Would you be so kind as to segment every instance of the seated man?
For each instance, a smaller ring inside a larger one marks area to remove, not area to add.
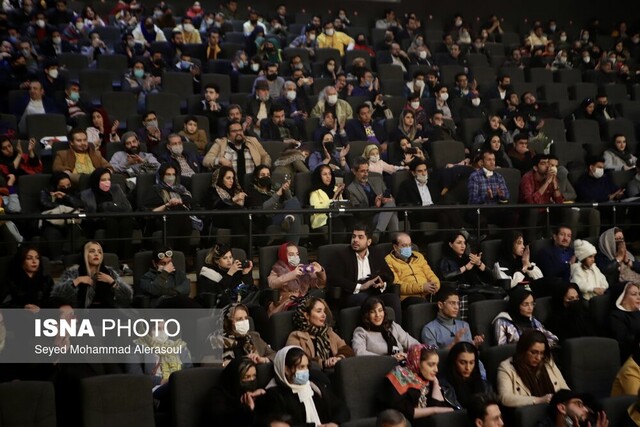
[[[260,132],[261,120],[268,120],[268,112],[270,111],[272,104],[272,100],[269,91],[269,83],[265,80],[261,80],[255,82],[255,94],[250,95],[247,100],[245,111],[246,115],[252,119],[253,130],[256,134]]]
[[[242,125],[236,121],[232,121],[227,126],[227,137],[217,138],[211,148],[204,158],[202,164],[206,168],[213,169],[218,166],[231,166],[236,172],[238,182],[244,182],[244,178],[247,173],[252,173],[257,165],[264,164],[270,167],[271,163],[271,158],[260,143],[255,137],[245,136]]]
[[[311,112],[311,117],[322,118],[325,111],[331,111],[336,119],[340,129],[344,129],[347,120],[353,118],[353,111],[351,105],[346,101],[338,98],[338,94],[336,88],[333,86],[326,86],[319,95],[317,104],[313,108]]]
[[[203,98],[194,106],[189,110],[190,114],[200,115],[208,118],[210,135],[214,136],[218,134],[218,120],[225,117],[225,106],[218,101],[220,94],[220,89],[218,85],[212,83],[206,85]]]
[[[355,45],[355,40],[345,33],[335,30],[333,20],[329,20],[324,23],[324,30],[317,38],[317,48],[330,48],[337,49],[340,53],[341,57],[345,55],[345,50],[352,50]]]
[[[331,111],[325,111],[322,115],[322,120],[314,131],[312,139],[315,142],[322,142],[323,136],[328,133],[332,135],[334,144],[337,146],[347,146],[349,141],[347,134],[344,128],[340,127],[334,115]]]
[[[358,157],[354,162],[352,169],[355,176],[354,180],[347,188],[350,195],[351,206],[357,208],[368,208],[395,207],[396,205],[392,195],[387,189],[381,176],[375,176],[369,177],[369,165],[368,160],[363,157]],[[375,231],[373,233],[373,239],[376,244],[382,233],[386,231],[393,232],[399,229],[397,212],[386,212],[376,213],[374,208],[372,214],[360,213],[356,215],[362,220],[367,220],[371,222]]]
[[[63,105],[63,111],[67,119],[67,124],[72,126],[77,125],[78,118],[85,116],[90,110],[91,112],[90,106],[81,99],[80,86],[78,82],[72,81],[67,86],[65,90],[65,99]]]
[[[597,427],[604,427],[610,425],[606,414],[603,410],[596,414],[593,409],[587,406],[588,401],[594,402],[596,400],[591,396],[566,389],[560,389],[550,399],[548,411],[548,418],[539,421],[538,426],[543,427],[569,427],[581,425],[593,425]],[[624,415],[626,416],[628,410],[624,409]],[[620,424],[625,426],[630,424]]]
[[[89,144],[86,131],[77,128],[72,130],[69,136],[69,149],[58,151],[53,162],[52,172],[63,172],[67,174],[74,185],[78,185],[82,174],[89,175],[96,169],[102,167],[113,170],[113,168],[106,159],[104,159],[99,151],[95,150],[93,144]]]
[[[115,172],[125,174],[130,177],[135,177],[142,174],[155,173],[160,164],[152,153],[140,152],[140,144],[137,136],[135,132],[130,131],[123,134],[122,139],[124,146],[124,150],[114,153],[110,160],[110,164],[112,165]]]
[[[434,345],[440,348],[450,348],[455,344],[462,341],[470,342],[479,347],[484,341],[484,335],[479,335],[472,337],[469,324],[465,321],[457,319],[460,305],[460,298],[454,287],[446,286],[436,295],[438,308],[438,315],[434,320],[426,324],[422,329],[421,338],[422,343],[428,345]]]
[[[468,180],[468,203],[476,205],[491,205],[504,204],[508,203],[509,197],[509,191],[503,176],[496,171],[495,154],[490,150],[485,150],[482,154],[482,159],[480,163],[481,168],[471,173]],[[485,228],[488,222],[504,225],[509,224],[510,218],[505,218],[504,213],[497,209],[485,209],[482,210],[481,228]],[[467,216],[470,222],[474,224],[478,223],[478,215],[476,210],[470,210]]]
[[[394,283],[400,286],[400,296],[403,307],[416,303],[424,302],[433,298],[440,288],[440,280],[432,270],[427,261],[420,252],[412,250],[412,246],[411,237],[406,233],[400,233],[396,234],[393,240],[393,251],[384,258],[394,275]]]
[[[219,137],[225,137],[227,126],[231,121],[236,121],[241,124],[245,135],[254,137],[258,137],[253,131],[253,125],[252,127],[253,120],[251,116],[243,114],[243,108],[237,104],[232,104],[228,106],[226,116],[218,120],[217,133],[211,135],[212,138]]]
[[[367,141],[371,144],[379,146],[381,151],[385,152],[387,148],[387,140],[388,136],[384,127],[378,123],[373,121],[371,107],[367,104],[362,104],[357,107],[358,120],[352,120],[347,123],[345,129],[350,141]]]
[[[147,111],[143,116],[143,126],[137,130],[137,133],[139,141],[145,143],[147,146],[148,151],[155,153],[159,148],[161,142],[166,135],[166,133],[160,128],[157,115],[154,111]]]
[[[284,107],[280,104],[274,104],[271,108],[269,120],[263,120],[261,124],[261,140],[266,141],[281,141],[287,143],[294,143],[301,140],[298,128],[291,124],[286,122],[285,111]]]
[[[198,306],[194,301],[189,298],[190,286],[190,281],[185,272],[180,270],[177,270],[173,262],[173,252],[170,248],[163,247],[153,252],[151,268],[140,278],[140,285],[143,295],[148,296],[150,300],[150,307],[171,308],[184,308]]]
[[[41,82],[37,81],[31,81],[29,85],[29,93],[13,105],[11,107],[18,121],[18,127],[21,134],[27,134],[28,130],[26,126],[27,116],[41,114],[60,114],[62,113],[53,99],[46,96]]]
[[[200,172],[201,166],[197,156],[197,152],[185,151],[181,135],[172,132],[167,138],[167,142],[163,149],[159,151],[159,160],[163,163],[173,162],[180,166],[180,178],[182,183],[186,183],[193,175]]]
[[[575,188],[577,193],[577,201],[590,203],[592,202],[599,203],[620,200],[624,195],[625,189],[617,187],[614,183],[610,174],[605,174],[604,169],[604,158],[597,156],[593,156],[588,159],[586,172],[582,174],[575,184]]]
[[[350,246],[342,249],[332,257],[326,269],[327,273],[327,282],[334,286],[342,288],[344,306],[359,306],[369,297],[373,295],[381,296],[386,305],[393,308],[396,316],[395,321],[401,323],[401,309],[399,297],[391,291],[393,275],[384,259],[384,254],[375,247],[372,247],[372,237],[371,230],[366,224],[360,224],[355,226],[352,234]]]
[[[467,414],[472,426],[477,427],[500,427],[505,425],[503,421],[498,398],[492,393],[478,393],[472,396],[471,402],[467,407]]]
[[[564,282],[568,282],[570,277],[570,265],[576,262],[574,250],[571,244],[572,236],[572,229],[566,225],[559,225],[552,233],[553,244],[541,249],[537,255],[538,264],[545,278],[555,278]]]

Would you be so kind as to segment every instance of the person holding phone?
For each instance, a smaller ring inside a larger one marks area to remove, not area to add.
[[[212,304],[206,303],[205,305],[206,294],[212,294],[216,296],[217,303],[216,307],[223,307],[227,305],[231,302],[231,291],[242,285],[249,285],[253,288],[253,279],[251,275],[253,264],[251,260],[245,260],[249,262],[243,265],[243,262],[235,259],[229,245],[225,244],[216,244],[205,257],[204,264],[197,275],[197,290],[198,298],[204,305],[209,306]]]
[[[183,270],[177,269],[173,261],[173,251],[167,247],[162,247],[154,251],[152,258],[150,269],[144,274],[140,280],[140,287],[144,295],[149,297],[151,307],[170,308],[186,308],[199,305],[189,298],[190,286],[190,281]]]

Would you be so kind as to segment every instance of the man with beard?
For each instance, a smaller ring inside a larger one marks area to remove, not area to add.
[[[590,396],[578,393],[570,390],[563,389],[557,391],[551,399],[548,409],[548,418],[537,424],[542,427],[576,427],[583,426],[606,427],[610,424],[604,411],[596,413],[590,408],[585,400],[594,400]]]
[[[216,139],[213,145],[203,159],[203,166],[210,169],[213,169],[219,166],[227,166],[231,167],[235,170],[237,179],[240,183],[244,182],[244,178],[247,173],[252,173],[257,165],[264,164],[270,167],[271,163],[271,159],[269,155],[255,137],[245,136],[242,124],[237,121],[230,121],[227,126],[227,136],[225,137]]]
[[[150,153],[140,151],[140,143],[135,132],[130,131],[125,133],[121,138],[124,144],[124,150],[116,152],[109,161],[115,171],[133,177],[146,173],[153,173],[160,165],[156,158]]]
[[[53,172],[63,172],[67,174],[74,185],[79,185],[80,176],[84,174],[89,175],[96,169],[102,167],[112,169],[114,168],[104,159],[99,151],[95,150],[93,144],[89,144],[86,131],[77,128],[72,130],[69,136],[69,149],[58,151],[54,160],[52,168]]]
[[[245,109],[246,115],[252,118],[253,130],[256,134],[259,134],[260,130],[261,121],[268,119],[268,114],[272,105],[272,100],[270,94],[269,83],[265,80],[255,81],[255,94],[249,96]]]

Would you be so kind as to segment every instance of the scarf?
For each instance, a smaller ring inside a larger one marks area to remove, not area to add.
[[[371,324],[369,328],[370,331],[380,333],[387,344],[387,355],[392,355],[395,346],[396,348],[398,345],[396,338],[391,333],[392,322],[388,322],[384,321],[381,325],[376,326],[376,325]]]
[[[289,262],[288,263],[287,248],[289,246],[295,245],[291,242],[286,242],[282,244],[281,244],[278,250],[278,259],[285,264],[287,268],[291,271],[295,270],[297,266],[291,266]]]
[[[599,251],[606,256],[608,260],[615,260],[617,249],[616,251],[615,233],[618,229],[614,227],[607,230],[600,235],[599,240]],[[635,261],[634,255],[627,251],[627,256],[630,260]]]
[[[223,202],[229,205],[235,206],[239,206],[231,199],[238,193],[243,191],[239,184],[237,178],[238,175],[236,173],[233,186],[230,190],[220,186],[217,183],[221,169],[219,167],[212,175],[212,185],[215,189],[218,195]],[[242,163],[244,169],[244,163],[238,160],[238,166]],[[231,147],[233,144],[230,144]]]
[[[546,369],[546,362],[541,363],[537,368],[533,368],[527,365],[522,361],[516,360],[514,356],[513,364],[517,373],[533,396],[539,397],[547,394],[551,394],[555,393],[555,389]]]
[[[314,344],[315,358],[324,361],[332,357],[332,353],[329,338],[329,328],[326,324],[320,327],[312,325],[306,318],[304,315],[304,310],[305,304],[301,303],[294,314],[293,319],[294,325],[297,330],[308,333],[311,337]]]
[[[426,397],[429,393],[430,383],[423,378],[420,372],[420,355],[423,349],[432,347],[422,344],[412,345],[408,352],[406,360],[406,366],[397,366],[390,372],[386,376],[396,390],[401,395],[405,395],[411,388],[416,389],[421,391],[421,395],[419,401],[418,407],[426,407]]]
[[[329,185],[325,185],[322,180],[320,175],[323,168],[317,167],[313,172],[311,182],[312,180],[312,191],[321,190],[325,192],[329,199],[333,199],[335,192],[334,192],[336,184],[335,183],[335,176],[332,170],[331,174],[332,176],[330,184]]]
[[[277,352],[274,361],[274,369],[277,379],[283,384],[291,390],[294,394],[298,396],[300,402],[302,402],[305,408],[306,417],[305,422],[307,423],[311,423],[316,426],[321,424],[320,418],[317,411],[313,400],[314,392],[311,381],[310,381],[303,385],[300,385],[289,383],[285,375],[286,369],[285,361],[287,353],[294,348],[300,348],[295,346],[286,346]],[[315,390],[319,393],[319,390]]]
[[[632,154],[628,151],[620,151],[616,148],[615,147],[607,150],[609,152],[624,161],[627,166],[634,166],[636,165],[632,162],[633,158]]]
[[[516,327],[518,328],[520,333],[524,330],[533,328],[533,319],[529,317],[525,316],[520,313],[520,305],[529,295],[533,294],[523,286],[519,285],[511,289],[509,293],[508,309],[507,311]]]
[[[243,142],[238,148],[233,141],[229,141],[228,146],[236,153],[237,159],[237,168],[235,176],[238,177],[244,177],[246,173],[246,165],[245,154],[246,144]]]
[[[156,40],[156,36],[155,25],[154,26],[154,30],[150,31],[147,30],[145,24],[144,26],[144,21],[140,23],[140,26],[141,32],[146,41],[150,43]]]

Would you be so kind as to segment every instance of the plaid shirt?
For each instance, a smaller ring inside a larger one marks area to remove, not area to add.
[[[496,204],[500,202],[506,202],[509,198],[509,191],[503,176],[494,171],[492,177],[487,177],[483,168],[473,171],[468,180],[468,204]],[[502,190],[503,197],[498,197],[498,190]],[[491,198],[489,194],[489,189],[491,189]]]
[[[226,145],[226,149],[223,156],[228,160],[231,161],[233,169],[237,172],[237,168],[238,156],[236,151],[231,148],[230,143]],[[245,171],[248,175],[248,173],[253,173],[256,166],[248,148],[244,150],[245,166]]]

